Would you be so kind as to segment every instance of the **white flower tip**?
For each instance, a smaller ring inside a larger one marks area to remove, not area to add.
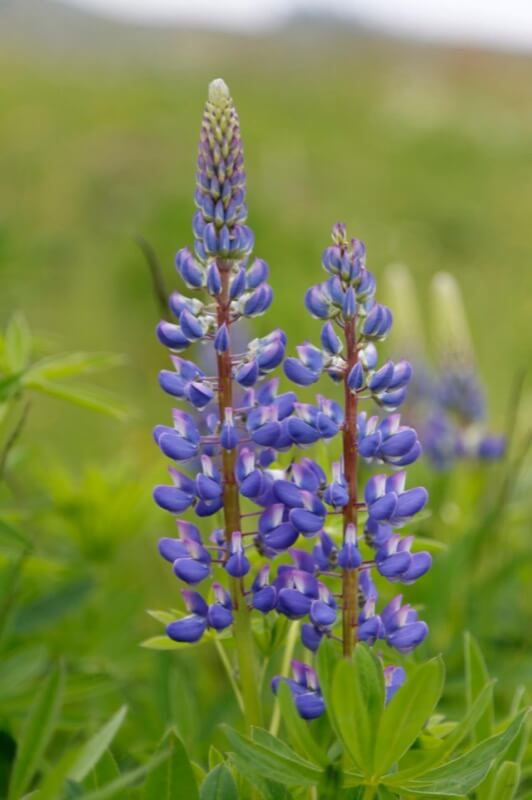
[[[227,85],[223,79],[217,78],[210,83],[208,89],[208,101],[214,105],[218,106],[225,105],[230,96],[229,89]]]

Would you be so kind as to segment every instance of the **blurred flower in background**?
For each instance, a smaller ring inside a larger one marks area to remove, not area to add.
[[[390,296],[400,298],[396,329],[405,350],[411,354],[415,367],[404,415],[406,420],[416,427],[426,456],[434,468],[441,470],[449,469],[457,460],[497,460],[504,456],[506,448],[506,436],[491,432],[487,418],[487,403],[485,389],[477,368],[464,304],[459,285],[451,273],[439,272],[433,277],[430,288],[430,312],[435,354],[431,361],[422,345],[425,340],[413,279],[408,269],[402,265],[394,265],[387,270],[387,283]]]

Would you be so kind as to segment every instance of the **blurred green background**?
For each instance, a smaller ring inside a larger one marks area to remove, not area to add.
[[[64,736],[126,702],[133,706],[123,750],[132,758],[153,747],[168,720],[178,720],[181,733],[199,748],[231,704],[214,654],[167,656],[141,650],[136,644],[157,630],[143,609],[175,605],[179,589],[156,555],[156,541],[173,523],[151,505],[151,485],[164,479],[165,466],[151,440],[151,427],[169,417],[170,401],[158,390],[157,373],[167,360],[153,333],[159,315],[146,263],[135,239],[143,236],[157,252],[169,288],[177,286],[173,265],[174,251],[190,242],[197,135],[208,81],[222,75],[230,86],[240,114],[247,162],[250,216],[259,255],[269,261],[276,300],[271,313],[256,322],[257,333],[282,324],[292,347],[304,338],[317,338],[318,326],[303,310],[303,292],[321,277],[320,256],[336,219],[367,242],[370,268],[380,280],[388,264],[402,261],[414,274],[428,335],[431,315],[427,300],[429,281],[440,269],[454,273],[463,289],[481,373],[487,386],[492,427],[504,429],[516,374],[527,369],[531,354],[532,274],[532,60],[522,56],[379,39],[361,31],[309,24],[289,27],[274,35],[236,36],[188,30],[145,29],[95,20],[56,4],[25,2],[0,8],[0,319],[4,327],[14,310],[23,310],[36,337],[36,352],[84,350],[124,353],[128,363],[97,380],[133,411],[124,423],[40,396],[32,399],[27,426],[10,459],[1,495],[3,518],[33,541],[5,617],[8,655],[24,645],[36,648],[33,661],[43,669],[48,657],[64,657],[71,673]],[[436,629],[426,652],[442,649],[456,669],[450,682],[460,683],[459,641],[463,627],[471,627],[492,654],[494,670],[512,686],[530,679],[530,517],[527,496],[531,475],[526,460],[508,516],[490,528],[480,546],[485,570],[481,593],[467,569],[452,588],[460,599],[471,581],[475,593],[453,610],[435,578],[431,596],[418,595]],[[483,523],[505,474],[505,465],[480,470],[462,465],[446,478],[423,472],[435,495],[434,515],[422,522],[422,534],[453,543]],[[6,694],[0,716],[6,731],[16,730],[26,710],[36,671]],[[532,402],[528,377],[520,400],[517,443],[526,435]],[[501,591],[494,592],[490,569],[503,561],[507,567]],[[17,556],[8,546],[1,553],[5,571]],[[193,710],[201,695],[209,712],[199,717]],[[503,648],[507,624],[512,630],[507,652]]]

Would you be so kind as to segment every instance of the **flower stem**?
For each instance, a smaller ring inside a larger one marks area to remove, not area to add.
[[[280,674],[283,676],[288,676],[290,671],[290,665],[298,638],[299,632],[299,621],[293,621],[290,627],[286,640]],[[279,729],[281,718],[281,712],[279,700],[276,698],[272,715],[269,731],[273,736],[277,736]]]
[[[364,790],[364,794],[363,795],[362,800],[374,800],[376,792],[377,787],[374,785],[366,785]]]
[[[250,612],[239,578],[231,578],[231,593],[234,617],[233,629],[238,665],[241,692],[244,708],[244,714],[248,730],[254,725],[260,725],[262,717],[258,686],[255,651],[251,627]],[[241,530],[241,516],[239,495],[235,475],[236,454],[234,450],[223,450],[222,455],[224,514],[224,528],[228,554],[230,550],[233,533]],[[217,354],[218,392],[220,422],[224,421],[225,409],[233,409],[232,359],[230,347],[226,351]],[[217,325],[230,324],[230,300],[229,289],[231,264],[220,259],[217,263],[220,271],[222,289],[217,301]]]
[[[239,687],[235,679],[234,671],[223,645],[221,641],[217,638],[214,639],[215,646],[228,677],[236,698],[237,702],[242,713],[244,713],[244,705],[242,695]]]
[[[344,379],[345,419],[343,430],[343,452],[344,470],[348,494],[348,503],[343,507],[344,535],[349,524],[354,524],[356,529],[358,515],[357,482],[357,395],[350,390],[348,383],[348,375],[358,359],[355,325],[356,318],[346,322],[344,332],[345,336],[347,367]],[[356,570],[343,570],[342,579],[342,609],[343,651],[345,658],[350,658],[356,641],[356,630],[358,603],[358,574]]]

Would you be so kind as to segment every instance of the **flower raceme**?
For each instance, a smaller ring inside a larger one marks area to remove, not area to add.
[[[305,305],[312,315],[324,321],[318,346],[306,342],[297,348],[297,356],[285,359],[286,337],[280,328],[235,349],[239,322],[266,313],[273,299],[266,262],[253,256],[254,236],[247,224],[246,183],[238,116],[226,85],[220,80],[211,83],[201,127],[193,223],[194,249],[182,248],[175,259],[178,273],[193,296],[173,292],[168,302],[173,321],[162,321],[157,328],[158,339],[170,350],[170,365],[158,376],[162,390],[187,407],[172,410],[172,424],[155,426],[154,441],[169,460],[170,483],[154,488],[155,503],[177,518],[176,536],[160,539],[159,550],[179,580],[190,587],[182,590],[187,613],[166,626],[168,637],[179,642],[196,642],[209,630],[216,632],[232,628],[237,654],[251,647],[250,613],[277,614],[301,622],[301,645],[315,653],[324,637],[341,639],[345,656],[350,656],[355,640],[385,644],[407,654],[426,638],[427,626],[398,594],[379,614],[375,574],[393,583],[411,584],[430,568],[430,554],[415,550],[413,537],[397,534],[427,504],[427,492],[421,487],[407,488],[405,468],[419,457],[421,449],[415,429],[402,424],[398,409],[405,397],[412,370],[407,361],[379,363],[377,343],[386,337],[392,325],[392,312],[375,300],[376,280],[366,267],[364,243],[347,237],[344,225],[333,227],[333,244],[325,250],[322,261],[329,278],[306,292]],[[300,715],[309,720],[323,712],[324,703],[314,669],[295,660],[293,681],[287,679]],[[326,373],[344,392],[343,403],[319,394],[313,403],[300,402],[293,391],[279,392],[279,380],[270,374],[283,363],[287,378],[301,386],[313,385]],[[340,437],[342,456],[330,468],[305,455],[280,468],[278,453]],[[216,368],[208,370],[183,355],[190,347],[210,348]],[[372,476],[359,496],[358,459],[390,471]],[[400,687],[405,672],[390,664],[385,673],[388,699]],[[218,516],[210,532],[178,517],[192,511],[198,518]],[[253,700],[257,679],[240,669],[244,697]],[[369,416],[357,406],[364,399],[373,400],[385,416]]]

